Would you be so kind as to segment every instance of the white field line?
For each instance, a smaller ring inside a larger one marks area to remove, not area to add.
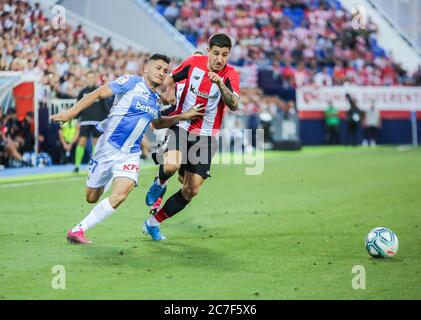
[[[403,145],[401,146],[400,146],[396,148],[398,152],[402,152],[410,150],[414,148],[416,148],[410,145]]]
[[[296,160],[307,159],[324,156],[345,155],[352,155],[365,153],[371,149],[364,150],[348,151],[349,150],[335,152],[331,153],[320,153],[300,155],[282,158],[274,158],[268,159],[264,162],[284,162]],[[87,176],[81,176],[79,177],[73,177],[56,179],[52,179],[32,181],[25,182],[7,183],[0,185],[0,189],[14,188],[23,187],[53,183],[62,182],[74,181],[82,179],[87,179]],[[391,153],[408,151],[414,149],[410,146],[400,146],[398,147],[386,152],[387,154]],[[142,168],[143,171],[152,169],[156,167],[155,165],[148,165]],[[226,164],[227,166],[231,166],[236,164]]]

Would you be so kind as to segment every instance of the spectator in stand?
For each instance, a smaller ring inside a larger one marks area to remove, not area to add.
[[[11,130],[12,126],[16,131],[17,127],[15,127],[14,111],[11,109],[7,110],[6,114],[3,113],[1,107],[0,109],[1,114],[0,121],[0,151],[1,161],[0,165],[5,166],[9,166],[9,159],[14,159],[15,161],[22,162],[22,157],[18,150],[19,144],[13,140],[11,134]]]
[[[27,151],[32,152],[34,140],[31,131],[31,122],[33,122],[33,116],[29,112],[22,122],[20,122],[16,119],[16,114],[14,109],[8,109],[5,115],[1,118],[0,123],[1,135],[0,142],[0,150],[2,150],[3,155],[3,165],[15,167],[27,166],[31,165],[23,160],[23,152]]]
[[[297,88],[304,86],[310,85],[311,83],[311,73],[302,61],[298,65],[297,69],[295,72],[295,84]]]
[[[364,119],[364,136],[363,145],[366,146],[370,145],[371,146],[377,146],[377,140],[378,132],[381,127],[381,120],[380,111],[376,108],[374,100],[373,100],[369,109],[365,112]]]
[[[80,124],[77,119],[73,119],[65,123],[60,127],[59,132],[60,145],[58,145],[59,149],[60,159],[61,164],[73,163],[76,148],[79,137],[80,131]]]
[[[178,17],[180,13],[180,11],[175,2],[171,2],[171,4],[165,9],[163,14],[166,19],[173,25],[174,25],[176,20]]]
[[[24,119],[20,122],[19,123],[19,136],[21,139],[21,145],[20,150],[22,154],[23,154],[27,152],[29,153],[34,152],[35,141],[34,132],[34,116],[33,112],[27,112]],[[43,137],[41,137],[41,144],[43,140]]]
[[[347,112],[347,145],[357,146],[355,145],[359,144],[358,142],[358,132],[360,127],[362,115],[362,111],[358,108],[355,98],[352,97],[348,94],[346,94],[346,98],[350,104],[350,108]]]
[[[337,109],[333,105],[332,101],[329,101],[328,107],[325,111],[326,139],[326,143],[329,145],[333,145],[340,144],[340,122],[339,113]]]
[[[319,72],[315,75],[314,80],[315,84],[320,87],[331,86],[333,85],[332,77],[330,75],[327,67],[324,67],[321,72]]]

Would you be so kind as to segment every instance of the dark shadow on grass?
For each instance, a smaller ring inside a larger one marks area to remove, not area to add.
[[[404,263],[405,261],[406,260],[400,257],[385,258],[381,258],[367,257],[367,260],[373,264],[377,264],[394,263]]]
[[[90,261],[95,265],[121,266],[144,270],[160,268],[170,268],[175,265],[190,268],[195,268],[217,270],[225,271],[238,269],[241,264],[240,260],[236,258],[232,252],[222,252],[208,247],[212,245],[208,243],[194,245],[178,240],[155,242],[151,240],[145,240],[139,241],[139,238],[132,238],[127,242],[121,243],[104,243],[83,247],[81,251],[86,257],[86,262]]]

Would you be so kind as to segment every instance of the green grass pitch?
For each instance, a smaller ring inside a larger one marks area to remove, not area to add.
[[[141,171],[139,186],[112,217],[88,232],[88,237],[96,244],[88,246],[69,245],[65,240],[65,231],[81,221],[93,206],[84,201],[85,176],[65,178],[72,175],[48,176],[25,183],[11,179],[0,181],[0,299],[421,299],[421,150],[386,147],[372,149],[338,148],[306,148],[300,152],[266,152],[264,174],[256,176],[245,175],[245,165],[213,166],[212,177],[206,182],[197,198],[183,212],[162,224],[162,230],[169,240],[165,242],[154,242],[140,232],[140,227],[148,213],[143,199],[155,173],[155,167]],[[371,229],[378,226],[388,227],[397,233],[400,243],[397,256],[387,260],[370,258],[364,247],[364,238]],[[365,267],[366,289],[352,289],[352,268],[357,265]],[[51,269],[58,264],[65,268],[66,290],[53,289],[51,284],[55,275]],[[174,178],[170,183],[167,196],[180,187]]]

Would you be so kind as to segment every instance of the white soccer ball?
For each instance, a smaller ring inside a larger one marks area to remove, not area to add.
[[[398,239],[395,233],[391,230],[387,228],[383,227],[378,227],[370,231],[366,238],[365,243],[366,248],[368,252],[372,257],[379,258],[390,258],[396,255],[398,248]]]

